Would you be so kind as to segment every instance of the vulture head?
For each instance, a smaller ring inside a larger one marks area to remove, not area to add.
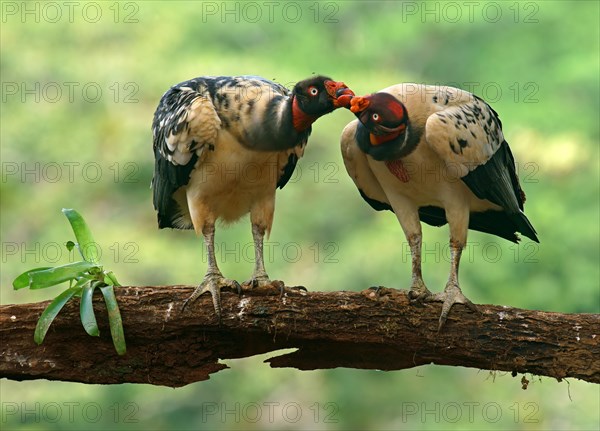
[[[406,146],[409,126],[408,115],[405,106],[395,97],[388,93],[380,92],[365,96],[352,98],[349,109],[355,114],[364,127],[360,130],[363,137],[357,141],[362,151],[370,155],[376,160],[382,161],[395,160],[405,156],[410,149]]]
[[[354,94],[343,82],[334,81],[330,78],[325,76],[315,76],[297,83],[292,90],[292,115],[294,128],[298,131],[302,131],[308,129],[313,122],[317,120],[320,116],[327,114],[340,107],[349,107],[350,101]]]
[[[317,76],[298,82],[294,87],[292,93],[297,101],[299,107],[305,114],[319,116],[332,112],[336,108],[349,106],[350,100],[355,94],[342,82],[333,81],[331,78],[323,76]]]
[[[393,96],[387,93],[380,92],[368,96],[360,97],[352,97],[350,104],[350,109],[367,129],[375,136],[386,137],[393,135],[397,136],[406,130],[408,123],[408,118],[404,105],[397,99]],[[382,140],[379,144],[386,142]]]

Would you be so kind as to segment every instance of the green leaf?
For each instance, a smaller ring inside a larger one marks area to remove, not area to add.
[[[112,271],[106,271],[105,274],[104,282],[108,285],[117,286],[121,286],[121,285],[116,278],[116,277]]]
[[[53,267],[40,267],[42,268],[37,268],[29,270],[23,273],[16,278],[13,282],[13,286],[14,290],[17,290],[31,286],[30,285],[30,280],[31,282],[30,275],[31,273],[36,272],[47,270]]]
[[[108,313],[110,330],[114,346],[119,355],[124,355],[126,352],[126,346],[122,320],[114,292],[113,286],[108,285],[100,288],[106,304]]]
[[[85,279],[80,302],[80,317],[84,328],[87,333],[92,336],[99,336],[99,330],[95,316],[93,306],[93,293],[97,284],[94,282],[90,283]]]
[[[94,264],[89,262],[82,261],[47,269],[29,272],[30,281],[29,286],[32,289],[42,289],[74,279],[81,277],[85,272],[98,267]]]
[[[82,288],[80,287],[72,287],[59,294],[48,306],[42,314],[36,325],[34,336],[34,340],[38,345],[42,343],[48,330],[50,325],[63,307],[70,298]]]
[[[92,263],[99,264],[99,249],[87,224],[81,215],[76,210],[70,209],[62,209],[62,211],[68,219],[76,237],[79,250],[84,260]]]

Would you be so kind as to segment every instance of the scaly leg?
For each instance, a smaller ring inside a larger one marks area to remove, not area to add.
[[[215,256],[214,241],[215,228],[213,223],[206,222],[202,229],[205,245],[207,249],[208,261],[208,268],[205,276],[203,280],[188,299],[184,302],[182,312],[190,302],[194,301],[205,292],[210,292],[212,298],[216,316],[221,320],[221,308],[220,289],[226,287],[235,289],[241,294],[241,288],[237,281],[224,278],[218,267]]]
[[[402,196],[391,196],[393,204],[394,211],[403,230],[411,251],[412,271],[412,279],[410,289],[406,294],[410,302],[414,304],[421,304],[431,295],[422,278],[421,261],[422,233],[419,219],[418,208],[415,207]],[[377,296],[386,290],[380,286],[371,288],[376,290]]]
[[[252,231],[255,254],[255,264],[253,273],[251,279],[243,283],[252,288],[263,287],[272,284],[267,274],[264,266],[263,243],[264,236],[270,231],[273,221],[275,198],[275,183],[272,190],[266,190],[263,196],[254,203],[250,211],[250,218],[252,226]]]
[[[427,298],[431,296],[431,292],[427,288],[422,278],[421,263],[421,255],[422,235],[420,231],[418,233],[410,235],[407,238],[411,250],[412,264],[412,280],[411,287],[408,293],[408,297],[412,303],[422,303]]]
[[[271,195],[267,195],[263,200],[254,205],[251,211],[251,216],[252,230],[255,253],[255,267],[251,279],[245,282],[244,285],[254,288],[272,286],[280,289],[280,295],[283,296],[287,288],[282,281],[276,280],[270,280],[265,269],[264,263],[263,242],[265,234],[270,231],[273,219],[275,194],[274,191]],[[299,289],[307,290],[304,287]]]
[[[421,261],[422,233],[419,217],[418,208],[409,200],[401,194],[388,195],[388,197],[407,240],[411,251],[412,273],[412,277],[410,289],[407,293],[408,298],[411,303],[421,303],[431,295],[422,278]]]
[[[252,277],[249,281],[244,284],[249,284],[252,288],[261,287],[272,283],[267,274],[264,266],[263,243],[264,236],[266,231],[265,227],[253,222],[252,225],[252,230],[255,253],[255,265]]]
[[[463,294],[459,286],[458,277],[458,271],[461,254],[465,244],[464,243],[451,238],[450,242],[451,260],[451,268],[449,278],[444,291],[439,293],[434,294],[427,298],[426,301],[438,301],[443,303],[442,310],[439,320],[438,332],[442,328],[447,319],[450,310],[453,305],[457,303],[463,304],[474,311],[479,312],[476,306],[467,298]]]
[[[255,268],[251,279],[244,283],[252,288],[258,288],[267,286],[271,286],[271,285],[280,289],[280,297],[285,293],[286,289],[294,289],[290,287],[286,287],[282,281],[276,280],[270,280],[266,272],[264,265],[263,244],[263,240],[265,233],[265,228],[253,223],[252,228],[255,252]],[[306,290],[304,287],[298,286],[296,289]]]

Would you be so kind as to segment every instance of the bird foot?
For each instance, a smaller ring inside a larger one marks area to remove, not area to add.
[[[211,294],[215,313],[220,323],[221,321],[221,305],[220,290],[235,290],[240,296],[242,291],[240,285],[237,281],[225,278],[219,273],[212,273],[205,276],[203,280],[188,299],[185,300],[182,307],[182,313],[188,305],[193,302],[204,293],[208,292]]]
[[[266,276],[262,276],[254,277],[247,281],[242,284],[243,287],[247,289],[259,289],[263,288],[266,290],[277,289],[279,292],[280,297],[283,297],[285,293],[291,293],[296,294],[302,291],[307,292],[307,289],[303,286],[285,286],[284,282],[280,280],[271,280]]]
[[[280,298],[284,298],[283,297],[286,293],[290,293],[294,295],[306,295],[308,292],[307,288],[303,286],[285,286],[282,281],[282,283],[280,287]]]
[[[479,313],[480,312],[476,305],[472,303],[469,299],[465,297],[457,283],[448,282],[443,292],[431,294],[423,299],[424,302],[443,302],[442,311],[439,320],[438,332],[440,331],[446,321],[451,308],[455,304],[463,304],[473,311]]]
[[[272,282],[265,273],[264,275],[255,275],[250,279],[242,283],[242,287],[253,289],[260,288],[272,285],[278,283],[283,283],[277,280]]]
[[[408,298],[410,303],[414,305],[422,306],[425,301],[432,296],[432,294],[421,279],[416,281],[414,281],[410,289],[407,293]]]

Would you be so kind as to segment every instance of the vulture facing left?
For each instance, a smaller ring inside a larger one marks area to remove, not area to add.
[[[369,96],[351,98],[350,109],[359,118],[347,125],[342,134],[341,142],[343,158],[348,172],[362,196],[373,209],[380,211],[386,209],[394,212],[406,236],[412,254],[412,283],[408,296],[414,301],[442,301],[443,305],[438,327],[443,327],[453,303],[463,303],[472,309],[477,309],[463,294],[459,286],[458,271],[461,253],[466,244],[468,229],[489,233],[514,242],[519,242],[518,232],[539,243],[535,229],[523,212],[525,197],[518,180],[514,158],[503,135],[501,122],[496,112],[481,98],[457,88],[406,83],[389,87]],[[449,223],[451,268],[444,292],[432,294],[423,281],[421,270],[421,256],[422,234],[420,220],[435,227]]]
[[[215,224],[218,219],[228,224],[250,213],[255,251],[255,268],[250,282],[252,286],[262,286],[270,283],[263,261],[263,237],[270,232],[273,220],[276,189],[284,187],[290,178],[311,133],[311,124],[320,117],[347,103],[353,94],[344,84],[323,76],[316,76],[300,82],[290,91],[281,85],[263,78],[254,76],[203,76],[175,85],[163,95],[155,112],[152,126],[155,169],[152,185],[154,206],[158,214],[159,228],[194,229],[198,235],[203,234],[208,256],[208,268],[204,279],[184,305],[206,292],[211,293],[216,314],[220,320],[220,289],[225,286],[241,288],[236,281],[224,278],[217,264],[214,247]]]

